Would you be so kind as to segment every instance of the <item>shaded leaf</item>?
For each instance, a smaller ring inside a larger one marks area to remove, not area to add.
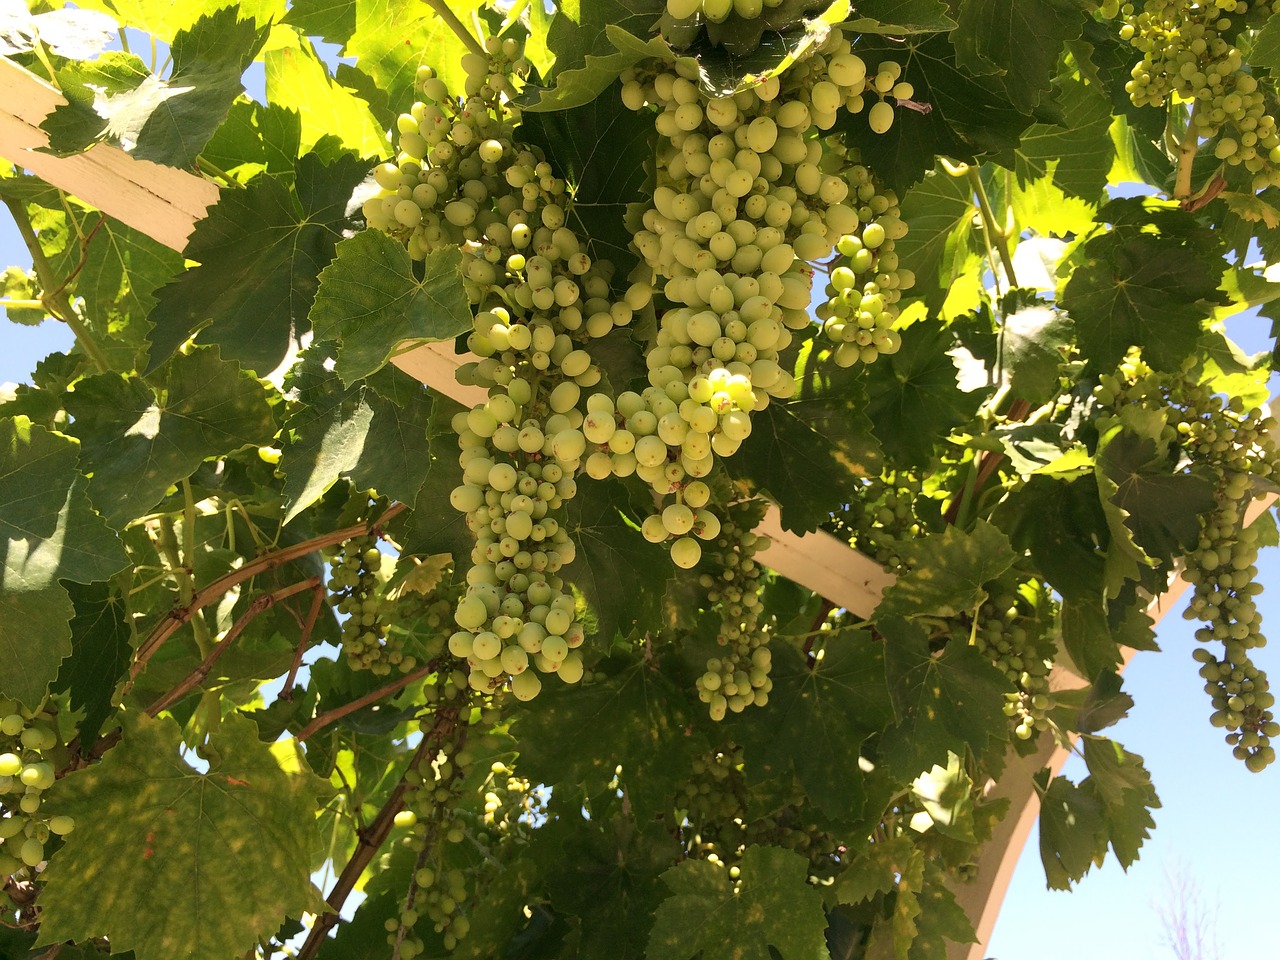
[[[826,924],[821,895],[806,882],[807,862],[802,855],[774,847],[748,846],[740,861],[741,879],[736,886],[722,867],[700,860],[689,859],[663,874],[663,880],[673,893],[657,909],[646,955],[651,960],[689,960],[697,954],[706,960],[769,960],[773,948],[783,960],[818,960],[829,957],[824,936]]]
[[[309,327],[307,318],[318,284],[318,274],[333,256],[334,247],[347,224],[346,207],[353,188],[365,176],[366,163],[350,156],[327,165],[313,153],[298,160],[295,191],[279,178],[266,174],[253,178],[245,188],[224,190],[217,205],[196,226],[184,256],[199,263],[159,291],[157,304],[150,317],[154,324],[149,370],[153,370],[195,332],[200,343],[220,344],[223,358],[238,361],[246,368],[265,375],[279,366]]]
[[[415,279],[412,261],[402,244],[379,230],[365,230],[337,244],[336,255],[320,274],[320,285],[309,317],[318,339],[338,341],[336,373],[348,385],[379,370],[402,344],[447,341],[472,328],[472,311],[463,286],[460,249],[453,247],[438,248],[426,256],[423,279]]]
[[[901,543],[897,546],[910,568],[886,590],[875,617],[955,616],[973,610],[988,598],[985,584],[999,577],[1012,566],[1017,558],[1006,535],[988,521],[978,519],[972,531],[966,532],[954,526],[948,526],[943,533]]]
[[[958,8],[956,27],[952,35],[959,65],[975,74],[995,73],[1002,76],[1012,104],[1023,112],[1030,112],[1048,89],[1057,70],[1060,54],[1065,42],[1079,37],[1085,15],[1082,5],[1076,0],[970,0]]]
[[[181,729],[173,719],[152,720],[136,713],[126,718],[124,740],[96,765],[68,775],[49,795],[49,811],[74,817],[78,826],[45,872],[39,945],[107,936],[117,951],[133,949],[140,960],[223,960],[229,953],[239,955],[276,931],[285,917],[319,909],[319,896],[310,879],[310,856],[318,837],[314,827],[317,781],[307,775],[287,775],[257,736],[255,724],[234,713],[224,719],[210,741],[213,756],[207,773],[197,773],[182,757]],[[163,923],[153,910],[138,910],[139,903],[150,903],[163,910]],[[166,891],[162,907],[154,901],[157,890]]]
[[[122,677],[132,658],[133,627],[123,598],[116,594],[108,584],[100,582],[88,585],[68,584],[68,591],[74,606],[74,616],[70,623],[72,649],[69,657],[62,662],[54,689],[69,691],[72,707],[86,711],[77,733],[83,744],[93,743],[112,709],[112,699],[117,681]]]

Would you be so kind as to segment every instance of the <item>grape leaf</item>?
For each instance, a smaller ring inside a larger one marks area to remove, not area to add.
[[[1253,39],[1253,45],[1249,52],[1249,64],[1255,68],[1264,68],[1274,71],[1280,71],[1280,17],[1273,14]]]
[[[1170,474],[1167,458],[1159,453],[1156,441],[1135,434],[1122,425],[1116,425],[1106,432],[1099,441],[1096,473],[1103,507],[1114,542],[1123,546],[1131,539],[1142,554],[1168,564],[1194,547],[1200,535],[1200,515],[1213,509],[1216,504],[1213,480],[1196,473]]]
[[[429,464],[425,479],[414,500],[412,514],[398,524],[402,531],[398,538],[404,555],[428,556],[445,553],[455,558],[454,577],[460,579],[475,543],[475,535],[467,528],[465,515],[451,505],[450,496],[454,488],[462,483],[462,472],[458,462],[457,436],[449,425],[449,417],[461,407],[438,396],[433,404],[432,421],[428,427],[427,451]]]
[[[1225,264],[1220,258],[1205,256],[1216,244],[1215,238],[1186,214],[1149,199],[1110,202],[1097,216],[1116,225],[1084,244],[1084,261],[1077,266],[1063,290],[1062,303],[1076,325],[1081,352],[1089,358],[1089,370],[1109,370],[1121,360],[1130,346],[1142,347],[1144,360],[1158,370],[1175,370],[1197,346],[1203,321],[1224,296],[1217,291]]]
[[[899,195],[933,168],[939,155],[967,161],[981,156],[1002,154],[1016,147],[1021,133],[1035,120],[1050,121],[1043,103],[1034,117],[1014,106],[1002,82],[989,76],[976,78],[957,65],[955,48],[946,34],[909,37],[902,43],[888,39],[863,37],[857,52],[869,64],[891,59],[903,64],[902,79],[914,85],[913,102],[928,106],[927,113],[898,107],[892,127],[882,135],[872,132],[867,122],[866,113],[843,115],[834,128],[860,151],[863,161],[876,170]]]
[[[403,245],[380,230],[365,230],[337,244],[336,255],[320,274],[320,285],[309,317],[318,339],[338,341],[336,372],[346,386],[373,373],[384,365],[401,344],[447,341],[472,328],[472,311],[463,286],[461,250],[453,246],[440,248],[427,255],[422,280],[415,279],[412,261]]]
[[[956,26],[956,21],[950,17],[947,5],[941,0],[860,0],[855,6],[856,16],[844,25],[848,31],[865,34],[875,34],[880,33],[895,36],[917,33],[948,32]]]
[[[973,782],[964,767],[961,757],[949,752],[945,766],[938,763],[917,777],[911,785],[912,795],[927,814],[932,825],[943,835],[969,843],[975,843],[973,807]]]
[[[866,373],[867,402],[866,412],[888,459],[906,465],[925,466],[935,455],[936,439],[948,434],[952,428],[969,420],[981,402],[984,392],[962,393],[958,387],[956,370],[949,352],[954,346],[953,334],[939,321],[920,321],[902,330],[902,343],[899,352],[878,358]]]
[[[392,151],[383,127],[377,122],[368,104],[348,88],[330,76],[328,69],[311,44],[304,39],[291,37],[295,42],[280,45],[266,53],[266,89],[272,105],[297,112],[301,122],[299,133],[301,149],[309,150],[327,135],[335,137],[345,147],[365,157],[385,157]]]
[[[295,437],[281,456],[280,469],[286,475],[283,491],[289,502],[286,523],[317,501],[341,475],[351,476],[358,489],[371,489],[410,504],[424,483],[431,462],[427,452],[427,427],[432,408],[431,397],[417,380],[393,368],[381,370],[369,380],[344,389],[335,374],[325,369],[325,353],[309,349],[303,368],[291,380],[303,403],[285,426]]]
[[[139,960],[224,960],[228,954],[239,955],[275,932],[286,916],[323,909],[310,877],[310,857],[319,837],[315,828],[316,792],[325,786],[308,774],[286,774],[257,735],[254,723],[232,712],[210,737],[211,757],[208,774],[197,773],[182,757],[181,729],[173,719],[151,720],[140,714],[126,715],[124,740],[96,765],[70,774],[49,793],[49,811],[74,817],[78,827],[45,871],[39,946],[106,935],[116,951],[134,950]],[[164,891],[163,922],[153,910],[138,910],[138,903],[156,904],[155,891]]]
[[[910,960],[947,960],[949,953],[954,951],[952,944],[968,944],[977,942],[977,935],[965,909],[956,902],[956,896],[949,884],[950,877],[936,860],[926,860],[921,886],[915,897],[921,909],[917,921],[917,934],[911,945]]]
[[[596,619],[596,635],[602,643],[610,643],[619,632],[626,636],[638,625],[652,622],[657,612],[658,602],[673,571],[671,561],[663,548],[645,540],[634,523],[628,523],[618,508],[629,500],[621,484],[610,481],[591,481],[579,486],[576,496],[567,503],[563,526],[578,548],[575,560],[564,568],[561,575],[582,591]]]
[[[616,659],[596,665],[606,678],[590,684],[566,685],[553,676],[547,676],[535,704],[520,709],[516,729],[521,742],[520,769],[535,781],[558,789],[560,785],[581,785],[590,796],[614,780],[616,767],[622,765],[621,779],[638,822],[650,821],[664,812],[693,758],[706,749],[706,738],[689,730],[693,722],[688,695],[649,662]]]
[[[103,121],[91,138],[67,143],[70,125],[55,120],[61,136],[56,147],[51,139],[50,146],[62,153],[77,152],[103,139],[121,146],[137,158],[189,169],[242,90],[241,77],[267,38],[267,30],[252,19],[241,20],[236,6],[227,6],[201,19],[175,36],[169,49],[174,66],[168,80],[151,75],[134,87],[90,98],[79,96],[53,112],[94,110]]]
[[[850,460],[829,437],[801,418],[792,407],[804,408],[799,404],[772,403],[752,417],[752,433],[742,444],[739,455],[726,464],[734,476],[751,482],[781,506],[781,521],[784,528],[801,533],[816,529],[850,497],[871,470],[870,465]],[[840,428],[859,428],[855,412],[848,422],[836,424]]]
[[[956,616],[980,605],[989,596],[983,585],[999,577],[1013,565],[1017,557],[1006,534],[986,520],[978,520],[970,533],[948,525],[943,533],[900,543],[898,549],[910,568],[889,587],[876,611],[876,617]]]
[[[1090,680],[1115,669],[1121,661],[1120,646],[1140,650],[1156,650],[1151,620],[1141,606],[1130,607],[1122,603],[1113,603],[1104,608],[1102,594],[1100,589],[1095,595],[1065,598],[1060,612],[1060,626],[1063,649],[1083,677]]]
[[[118,29],[117,23],[110,17],[96,11],[75,9],[70,7],[32,14],[25,3],[15,0],[0,9],[0,55],[7,56],[28,52],[40,41],[58,56],[76,60],[88,60],[99,55]]]
[[[1162,806],[1140,757],[1128,751],[1118,743],[1104,738],[1087,737],[1082,740],[1084,756],[1090,775],[1082,784],[1082,788],[1091,788],[1100,801],[1111,847],[1122,866],[1126,869],[1137,860],[1139,849],[1155,824],[1149,811]]]
[[[907,298],[921,298],[931,310],[939,310],[946,299],[955,278],[971,271],[981,258],[976,250],[973,220],[975,206],[971,188],[966,178],[949,176],[940,166],[924,176],[923,180],[908,190],[901,203],[902,221],[910,225],[908,234],[895,242],[894,251],[899,255],[900,267],[912,270],[916,278],[916,284],[903,294]]]
[[[72,652],[70,620],[74,617],[74,608],[66,587],[55,581],[47,581],[42,584],[23,583],[18,579],[24,571],[14,569],[7,554],[0,569],[4,581],[0,594],[0,695],[17,700],[31,710],[38,708],[51,681],[56,678],[61,661]]]
[[[78,728],[81,743],[93,743],[112,708],[112,700],[116,683],[122,677],[132,658],[133,627],[124,600],[104,582],[85,585],[69,583],[67,589],[74,607],[74,618],[69,622],[73,643],[70,656],[62,662],[54,688],[69,691],[72,706],[86,712]]]
[[[67,102],[59,105],[42,121],[41,127],[48,135],[47,151],[63,155],[79,152],[108,134],[108,119],[96,108],[99,103],[105,111],[108,98],[117,98],[136,91],[152,77],[146,65],[137,55],[120,51],[107,51],[99,58],[92,60],[70,60],[57,71],[57,82]]]
[[[999,341],[998,367],[1015,395],[1024,399],[1034,408],[1048,401],[1058,392],[1058,371],[1073,340],[1072,324],[1064,314],[1047,305],[1027,305],[1005,316]]]
[[[192,474],[203,460],[235,451],[243,447],[268,445],[277,431],[267,390],[261,382],[242,373],[237,364],[221,360],[216,349],[207,348],[176,354],[145,381],[110,373],[82,379],[66,397],[65,406],[75,419],[71,432],[80,440],[84,470],[92,473],[88,491],[110,524],[117,526],[143,514],[161,500],[169,486]]]
[[[1108,102],[1099,90],[1076,80],[1065,78],[1057,81],[1056,100],[1062,107],[1064,116],[1061,124],[1034,124],[1025,132],[1015,153],[1014,171],[1019,185],[1024,187],[1033,182],[1047,177],[1068,196],[1082,199],[1093,205],[1102,196],[1115,151],[1110,135],[1111,111]]]
[[[959,66],[976,75],[996,73],[1003,77],[1011,104],[1026,114],[1031,112],[1039,102],[1057,71],[1060,53],[1065,43],[1080,36],[1084,14],[1079,0],[970,0],[958,8],[956,28],[952,34]]]
[[[1105,824],[1101,804],[1093,791],[1085,790],[1063,777],[1057,777],[1048,783],[1049,771],[1045,770],[1035,776],[1040,787],[1041,805],[1039,820],[1040,850],[1048,889],[1069,890],[1073,881],[1081,879],[1095,861],[1100,863],[1106,852]]]
[[[351,38],[356,28],[356,0],[292,0],[282,23],[296,27],[306,36],[319,37],[328,43],[341,45]]]
[[[637,258],[630,248],[631,234],[624,221],[627,203],[646,202],[642,190],[649,178],[645,166],[652,159],[655,130],[650,115],[622,108],[617,83],[583,106],[549,113],[525,114],[519,130],[529,143],[540,146],[556,171],[567,180],[574,200],[568,210],[570,226],[584,239],[590,257],[612,261],[620,278],[628,275]]]
[[[228,115],[202,152],[202,157],[238,179],[247,180],[254,174],[262,171],[286,178],[293,175],[295,163],[300,154],[302,121],[300,113],[274,103],[266,106],[255,101],[240,100],[233,105]]]
[[[160,290],[150,318],[155,325],[151,335],[152,348],[148,370],[154,370],[195,332],[200,343],[221,344],[223,359],[237,360],[246,368],[265,374],[279,366],[308,328],[307,317],[315,294],[319,272],[333,256],[334,248],[348,222],[345,211],[351,192],[367,171],[367,163],[348,156],[328,165],[312,152],[297,161],[295,191],[275,175],[261,174],[243,188],[223,190],[219,201],[197,225],[185,251],[186,258],[200,263]]]
[[[741,879],[736,885],[721,866],[691,858],[667,871],[662,878],[673,893],[657,909],[648,942],[648,960],[689,960],[698,954],[704,960],[769,960],[774,950],[784,960],[829,960],[824,934],[826,923],[821,894],[806,882],[807,862],[803,855],[774,847],[748,846],[740,861]]]
[[[1111,539],[1099,496],[1097,482],[1091,471],[1073,475],[1036,475],[1029,477],[1024,485],[1014,490],[998,508],[993,518],[1018,549],[1029,552],[1039,571],[1064,598],[1100,596],[1105,582],[1105,551]]]
[[[749,776],[765,780],[787,775],[792,767],[808,799],[833,819],[848,821],[860,816],[866,798],[860,761],[862,742],[893,722],[893,709],[885,682],[883,645],[864,631],[843,631],[827,640],[822,659],[811,665],[793,645],[775,645],[771,675],[774,683],[767,710],[753,711],[733,724],[734,736],[742,741]]]
[[[555,86],[521,100],[523,109],[530,111],[563,109],[588,103],[617,79],[622,70],[649,56],[667,60],[671,55],[670,46],[661,38],[641,39],[623,51],[614,41],[618,31],[640,38],[648,38],[652,27],[665,10],[664,0],[566,0],[558,5],[546,38],[547,47],[555,59],[554,71],[549,79]]]
[[[897,777],[912,778],[936,764],[945,763],[949,752],[964,755],[968,749],[981,758],[993,744],[1007,742],[1009,722],[1002,709],[1005,695],[1011,688],[1006,678],[962,636],[950,641],[940,656],[931,655],[926,637],[922,629],[898,617],[889,617],[878,624],[878,631],[886,638],[885,667],[898,725],[888,730],[878,743],[881,760]]]

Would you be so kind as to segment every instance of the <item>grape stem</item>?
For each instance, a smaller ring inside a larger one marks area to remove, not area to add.
[[[432,662],[403,675],[391,683],[368,693],[354,700],[332,709],[316,716],[294,737],[299,744],[326,726],[359,709],[394,693],[432,672],[438,667],[438,663]]]
[[[171,706],[206,679],[213,666],[255,617],[284,599],[307,590],[317,591],[317,596],[323,596],[322,580],[318,575],[276,591],[258,596],[250,603],[248,608],[229,629],[219,644],[212,650],[201,664],[173,688],[145,710],[153,718],[163,710]],[[319,606],[313,602],[313,608]]]
[[[483,57],[486,56],[485,50],[468,29],[448,7],[446,0],[423,0],[458,37],[468,48],[471,52]]]
[[[1009,243],[1011,232],[998,222],[986,191],[978,168],[970,165],[964,172],[977,200],[985,233],[989,239],[989,244],[994,247],[1004,268],[1006,278],[1011,288],[1018,285]]]
[[[174,609],[156,626],[139,647],[137,657],[131,669],[131,685],[161,645],[205,606],[219,599],[230,589],[257,575],[307,555],[315,551],[367,533],[397,516],[408,507],[398,502],[390,505],[374,523],[363,522],[311,538],[257,557],[194,593],[190,602]]]
[[[1195,100],[1189,113],[1185,132],[1179,144],[1175,185],[1173,197],[1177,200],[1188,200],[1192,194],[1192,174],[1193,164],[1199,145],[1199,139],[1196,128],[1196,121],[1201,101]]]

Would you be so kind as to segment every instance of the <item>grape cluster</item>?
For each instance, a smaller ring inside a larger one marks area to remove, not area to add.
[[[388,630],[387,606],[378,572],[382,569],[384,558],[378,547],[377,535],[369,534],[350,539],[342,543],[330,562],[329,590],[341,616],[341,645],[350,666],[358,670],[366,669],[375,675],[387,675],[395,668],[407,673],[416,666],[416,659],[404,653],[400,635]]]
[[[1044,586],[1035,582],[1029,582],[1019,587],[1015,584],[998,584],[989,598],[979,607],[977,621],[971,628],[975,647],[990,659],[1015,687],[1015,692],[1007,695],[1003,710],[1014,725],[1015,736],[1021,740],[1029,740],[1038,732],[1049,728],[1048,713],[1056,706],[1048,681],[1056,650],[1053,638],[1042,626],[1053,618],[1041,621],[1033,615],[1036,607],[1052,603]],[[1029,602],[1025,596],[1031,596],[1035,602]]]
[[[1244,525],[1246,507],[1253,496],[1252,477],[1267,479],[1280,473],[1280,451],[1275,440],[1276,420],[1260,409],[1247,409],[1239,396],[1226,401],[1190,378],[1190,368],[1178,374],[1160,374],[1151,370],[1137,355],[1131,354],[1115,374],[1102,377],[1094,396],[1106,405],[1140,404],[1165,410],[1169,421],[1165,431],[1170,441],[1176,440],[1191,463],[1215,478],[1217,506],[1201,518],[1200,537],[1194,550],[1187,558],[1183,575],[1195,588],[1184,617],[1206,624],[1195,632],[1201,644],[1221,644],[1221,656],[1205,646],[1193,651],[1213,706],[1212,725],[1226,730],[1234,755],[1255,772],[1274,762],[1275,751],[1270,742],[1280,731],[1272,711],[1275,702],[1265,672],[1254,664],[1249,652],[1266,644],[1255,599],[1263,590],[1256,580],[1257,530]]]
[[[1263,19],[1280,10],[1280,2],[1247,3],[1241,0],[1154,0],[1120,5],[1112,1],[1103,5],[1104,15],[1124,17],[1120,35],[1143,54],[1125,88],[1136,105],[1162,106],[1171,99],[1193,102],[1195,132],[1201,139],[1222,135],[1215,146],[1216,157],[1232,165],[1242,165],[1253,177],[1254,190],[1280,184],[1280,131],[1275,118],[1267,109],[1265,90],[1244,62],[1241,51],[1228,37],[1235,37],[1248,17],[1260,14]]]
[[[45,858],[45,846],[51,835],[62,836],[74,829],[74,821],[68,816],[46,816],[41,814],[42,794],[55,783],[55,769],[49,754],[61,744],[53,712],[43,708],[33,713],[22,711],[17,703],[4,699],[0,704],[0,883],[25,873],[27,878],[34,877],[37,867]]]
[[[887,471],[879,477],[870,478],[863,483],[859,496],[842,510],[833,515],[831,529],[860,552],[874,559],[890,572],[900,573],[904,565],[897,543],[919,536],[924,528],[915,510],[922,495],[923,486],[919,478],[905,471]]]
[[[716,457],[732,456],[751,432],[750,413],[795,393],[794,377],[777,362],[796,330],[807,328],[813,271],[808,262],[826,259],[839,239],[860,229],[859,201],[838,154],[825,155],[816,133],[831,129],[839,110],[861,111],[868,86],[867,67],[836,29],[814,54],[787,73],[785,82],[773,76],[738,94],[708,100],[699,92],[695,70],[678,63],[673,71],[636,68],[623,73],[622,100],[630,110],[652,109],[658,138],[658,185],[632,241],[648,269],[650,288],[674,305],[661,312],[656,335],[645,352],[651,389],[640,396],[649,406],[624,418],[654,425],[643,453],[655,492],[664,497],[679,491],[686,477],[706,477]],[[701,549],[697,540],[667,529],[680,549],[672,556],[682,567],[697,564]],[[599,459],[596,471],[603,475],[607,464]]]
[[[843,367],[872,362],[880,355],[897,353],[902,339],[894,328],[901,292],[914,286],[914,274],[906,268],[900,268],[894,242],[907,234],[907,225],[901,220],[897,197],[892,190],[880,186],[865,165],[853,165],[848,174],[852,194],[861,203],[857,212],[861,222],[856,231],[840,237],[835,246],[840,256],[831,266],[826,292],[827,300],[816,308],[816,314],[823,323],[823,332],[835,346],[834,361]]]
[[[762,569],[754,555],[769,546],[768,538],[754,533],[745,519],[746,507],[738,507],[720,525],[720,535],[704,559],[698,583],[707,591],[707,599],[720,607],[723,618],[717,641],[725,649],[721,655],[708,660],[707,669],[697,680],[698,697],[707,704],[712,720],[724,719],[727,711],[738,713],[750,705],[765,706],[773,683],[769,676],[772,659],[768,645],[773,623],[764,613],[759,596]]]
[[[666,0],[666,12],[675,20],[685,20],[695,17],[701,17],[712,23],[723,23],[732,13],[745,20],[752,20],[761,16],[764,10],[778,7],[784,0]]]

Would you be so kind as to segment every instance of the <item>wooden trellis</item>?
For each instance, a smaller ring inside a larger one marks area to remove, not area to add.
[[[62,158],[39,151],[48,141],[38,124],[64,100],[54,87],[0,56],[0,156],[173,249],[182,251],[195,225],[219,198],[216,184],[183,171],[134,158],[115,147],[100,144],[79,155]],[[1050,740],[1031,757],[1010,754],[1001,780],[988,785],[988,795],[1010,800],[1010,810],[982,851],[975,878],[954,890],[958,900],[976,927],[978,943],[951,947],[949,960],[982,960],[1011,876],[1040,809],[1031,776],[1047,765],[1056,775],[1070,753]],[[863,618],[871,615],[893,578],[874,561],[823,531],[800,536],[782,529],[778,508],[771,507],[760,529],[772,539],[772,546],[759,556],[771,569]],[[391,362],[429,387],[468,406],[485,399],[485,390],[456,383],[455,368],[475,357],[454,354],[451,344],[430,344],[399,355]],[[1153,599],[1147,611],[1157,623],[1176,604],[1189,585],[1176,577],[1163,595]],[[1060,667],[1050,677],[1053,690],[1077,689],[1086,681]],[[1251,521],[1271,506],[1274,497],[1253,501],[1247,518]],[[1125,666],[1134,652],[1125,650]]]

